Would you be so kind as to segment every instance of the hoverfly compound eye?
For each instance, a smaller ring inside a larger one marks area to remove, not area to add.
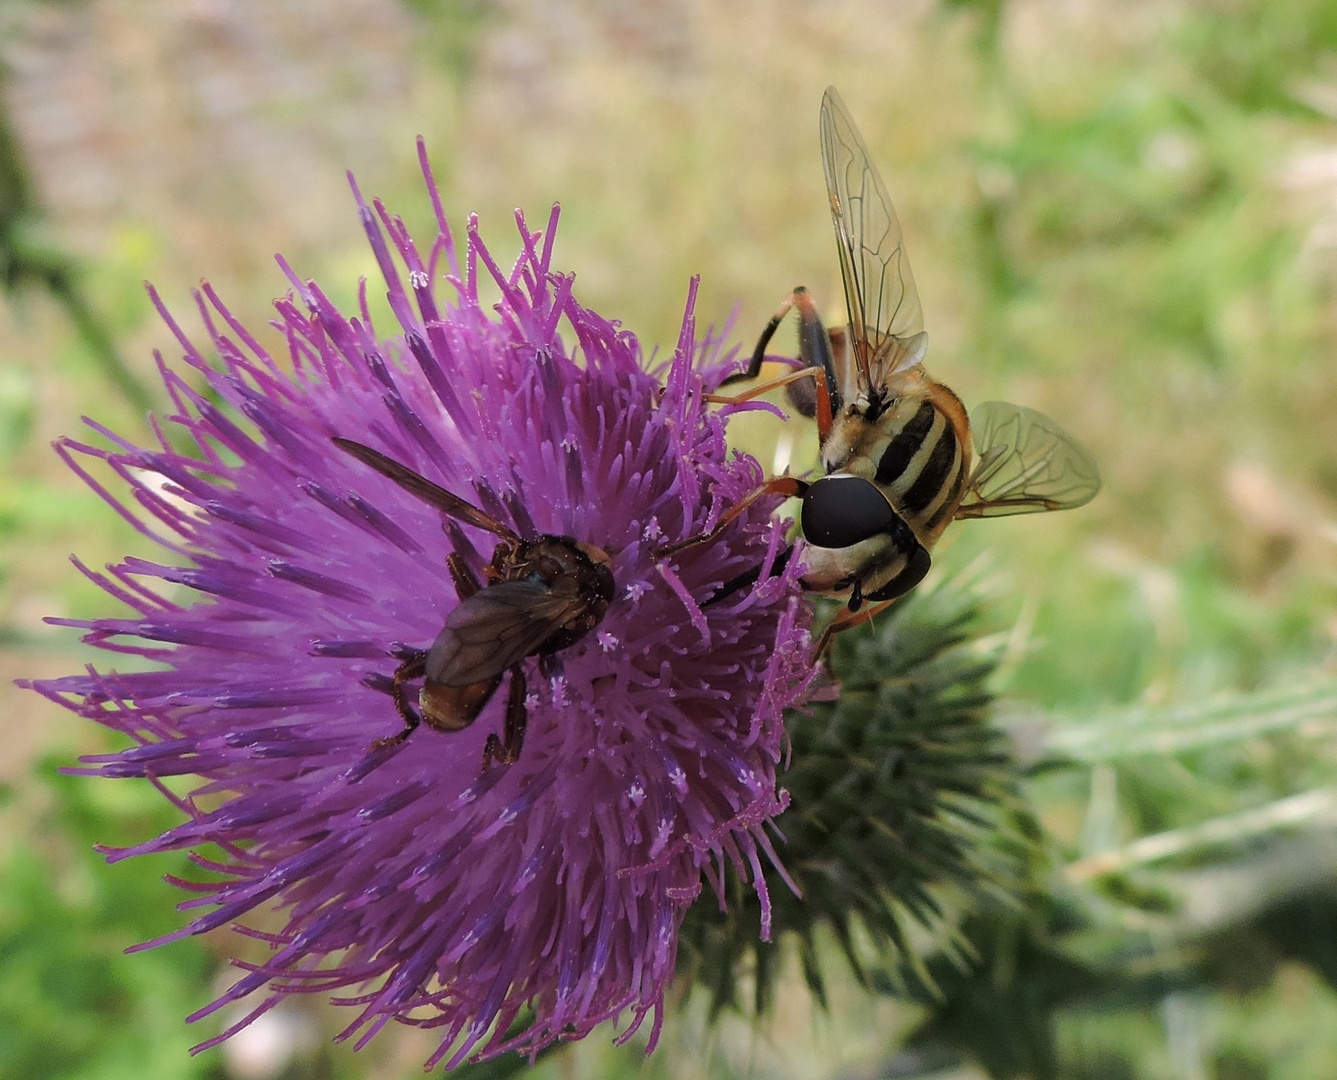
[[[832,549],[846,548],[894,529],[897,522],[897,515],[883,492],[873,483],[861,477],[845,474],[823,477],[812,483],[804,496],[800,517],[804,538],[815,546]]]

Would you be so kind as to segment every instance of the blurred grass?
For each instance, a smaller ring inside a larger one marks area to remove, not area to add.
[[[128,844],[146,833],[170,827],[175,816],[151,790],[106,792],[72,778],[59,777],[49,762],[40,773],[59,797],[55,809],[32,820],[28,836],[18,841],[4,862],[0,912],[0,1075],[11,1077],[83,1077],[110,1080],[140,1076],[205,1077],[220,1075],[216,1064],[188,1057],[193,1038],[181,1022],[182,1010],[203,1007],[216,963],[198,941],[182,943],[148,955],[146,964],[131,963],[120,953],[126,942],[167,934],[177,927],[172,890],[156,878],[170,867],[159,858],[151,868],[108,868],[92,849],[93,842]],[[187,871],[184,856],[170,859],[171,872]]]
[[[173,351],[137,284],[150,277],[184,316],[189,283],[206,273],[251,325],[283,283],[268,258],[279,247],[342,300],[372,266],[338,176],[346,165],[419,229],[430,219],[412,164],[412,134],[424,133],[454,221],[476,208],[490,245],[505,252],[516,204],[537,219],[554,199],[565,205],[557,264],[577,270],[581,300],[656,342],[673,341],[689,275],[704,274],[698,320],[720,322],[740,303],[735,339],[744,348],[793,284],[810,285],[829,314],[842,310],[814,131],[821,88],[834,81],[852,108],[901,212],[932,338],[929,366],[968,401],[1005,397],[1052,413],[1093,449],[1107,480],[1099,500],[1073,515],[962,524],[938,550],[946,575],[984,558],[1007,585],[992,618],[1016,625],[1001,684],[1017,710],[1040,716],[1092,752],[1036,775],[1028,788],[1052,833],[1056,867],[1335,784],[1330,728],[1277,723],[1237,740],[1211,725],[1211,707],[1284,718],[1282,700],[1337,674],[1337,451],[1337,8],[1328,0],[981,2],[598,5],[367,4],[367,32],[309,36],[309,9],[255,19],[263,49],[220,15],[163,0],[135,7],[94,0],[70,8],[15,4],[0,27],[9,101],[51,244],[81,260],[81,283],[137,378],[150,379],[152,347]],[[1145,947],[1096,972],[1108,996],[1064,1012],[1064,989],[1045,1011],[1065,1077],[1309,1078],[1337,1073],[1332,975],[1319,956],[1334,941],[1326,848],[1306,847],[1310,876],[1288,875],[1267,859],[1329,834],[1320,820],[1184,851],[1174,861],[1072,885],[1081,902],[1053,922],[991,923],[983,955],[1061,989],[1081,940]],[[174,923],[154,868],[93,869],[77,854],[118,827],[149,829],[142,812],[90,807],[84,781],[32,780],[33,761],[100,743],[35,699],[3,694],[9,746],[0,774],[12,787],[0,901],[7,955],[0,1008],[22,1009],[0,1043],[0,1075],[91,1075],[100,1016],[112,1059],[138,1060],[156,1031],[155,1076],[218,1074],[221,1058],[185,1059],[180,1019],[212,960],[182,949],[115,960],[115,951]],[[133,435],[145,427],[52,300],[29,287],[0,309],[0,661],[12,675],[73,669],[87,658],[38,624],[40,616],[102,613],[105,602],[57,556],[76,549],[94,565],[145,545],[58,467],[46,444],[88,411]],[[645,1075],[818,1075],[873,1065],[921,1013],[867,998],[837,985],[829,1018],[783,993],[769,1027],[708,1029],[698,1002],[678,1014]],[[218,104],[206,82],[248,49],[299,74]],[[639,1060],[591,1040],[536,1075],[595,1075]],[[1224,882],[1255,900],[1203,929],[1156,910],[1186,910]],[[738,436],[767,462],[782,431],[796,436],[795,469],[814,459],[810,431],[751,419]],[[1157,745],[1155,735],[1201,704],[1199,744]],[[59,1028],[61,1001],[78,1028],[42,1073],[34,1054]],[[397,1076],[380,1058],[335,1056],[322,1069]],[[1119,723],[1138,715],[1149,737],[1139,752],[1117,755]],[[1137,997],[1124,977],[1155,962],[1176,972]],[[52,56],[85,79],[72,87],[35,80]],[[1219,973],[1231,953],[1256,958],[1251,981]],[[61,127],[32,103],[43,94],[81,121]],[[80,105],[79,94],[118,102],[116,122]],[[76,16],[98,28],[94,64],[73,25]],[[64,838],[42,853],[23,834],[38,826]],[[127,1026],[108,1002],[125,999],[144,1020]],[[85,883],[79,905],[61,898],[69,875]],[[1313,927],[1307,941],[1283,940],[1277,925]],[[141,899],[153,924],[113,913]],[[86,175],[105,187],[95,198],[70,183]],[[89,985],[61,984],[73,964]],[[1310,924],[1285,902],[1309,902]]]

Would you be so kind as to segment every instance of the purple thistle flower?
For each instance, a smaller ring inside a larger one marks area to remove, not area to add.
[[[785,742],[781,713],[804,698],[811,678],[809,617],[794,567],[775,563],[786,542],[772,500],[754,505],[716,541],[657,558],[655,547],[700,532],[763,478],[758,463],[725,447],[725,410],[706,413],[698,391],[724,370],[718,340],[696,340],[691,283],[678,348],[657,374],[647,371],[637,338],[576,303],[572,277],[550,270],[557,207],[540,234],[518,219],[522,251],[509,273],[499,268],[470,221],[463,270],[420,144],[439,231],[424,262],[401,220],[354,192],[398,325],[388,338],[375,333],[366,301],[351,319],[280,261],[295,293],[275,303],[291,362],[274,359],[205,285],[195,299],[220,365],[213,368],[152,293],[191,370],[158,365],[176,412],[154,426],[156,445],[141,447],[88,420],[109,449],[65,439],[56,448],[72,469],[168,555],[83,572],[132,610],[131,617],[54,621],[84,629],[86,642],[156,664],[152,671],[99,670],[30,684],[47,697],[130,738],[129,749],[83,759],[90,775],[147,778],[188,815],[175,829],[108,858],[187,848],[211,880],[176,883],[196,894],[181,905],[202,913],[165,941],[231,924],[269,943],[272,952],[192,1021],[253,993],[259,1002],[246,1018],[196,1049],[211,1047],[292,993],[329,993],[360,1011],[342,1035],[363,1044],[391,1020],[440,1029],[438,1060],[537,1049],[621,1015],[626,1039],[654,1012],[649,1044],[654,1047],[684,911],[709,884],[722,906],[726,866],[749,880],[769,913],[764,861],[779,867],[766,827],[787,802],[776,781]],[[607,551],[617,592],[598,626],[545,663],[525,658],[527,731],[518,761],[483,767],[484,741],[502,730],[507,693],[495,694],[472,725],[450,734],[422,726],[400,744],[371,749],[403,728],[389,689],[397,655],[432,644],[458,601],[445,560],[453,551],[478,576],[497,538],[444,515],[332,445],[335,436],[369,445],[526,536],[565,535]],[[761,583],[703,607],[721,583],[761,564]],[[275,935],[246,928],[248,915],[275,907],[287,924]],[[130,493],[119,499],[85,467],[96,461]],[[479,284],[490,277],[503,297],[492,313],[480,306]],[[199,777],[189,796],[173,795],[164,778]]]

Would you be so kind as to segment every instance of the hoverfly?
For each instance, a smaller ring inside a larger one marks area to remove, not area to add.
[[[395,735],[373,741],[373,750],[401,743],[422,723],[443,733],[461,730],[474,722],[509,670],[510,682],[502,736],[488,734],[482,765],[513,763],[519,757],[527,722],[524,660],[531,656],[548,657],[578,641],[601,621],[616,591],[608,555],[601,548],[564,536],[545,534],[525,540],[503,523],[376,450],[345,438],[334,438],[334,444],[447,516],[500,537],[482,584],[456,552],[447,556],[447,566],[459,599],[430,649],[409,651],[393,675],[393,699],[405,726]],[[417,704],[422,716],[408,702],[408,683],[422,678]]]
[[[708,401],[742,403],[782,385],[796,410],[817,421],[822,475],[812,482],[785,476],[770,479],[723,514],[713,530],[660,549],[662,555],[713,538],[752,501],[769,494],[801,498],[800,525],[807,545],[804,587],[848,599],[846,607],[826,629],[816,650],[819,657],[833,634],[866,620],[917,585],[929,570],[931,549],[951,520],[1075,508],[1095,497],[1101,482],[1092,456],[1054,421],[1026,407],[1000,402],[981,403],[969,417],[958,395],[924,371],[927,336],[899,221],[882,180],[845,105],[834,87],[827,87],[820,108],[821,155],[836,236],[849,320],[847,328],[824,329],[810,295],[800,285],[781,305],[762,332],[747,370],[725,380],[725,384],[757,377],[773,334],[791,307],[799,310],[799,369],[734,397],[708,394]],[[754,572],[725,585],[711,602],[756,579]]]

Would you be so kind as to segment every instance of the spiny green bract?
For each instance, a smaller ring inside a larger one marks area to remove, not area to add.
[[[680,968],[711,995],[712,1011],[744,1006],[740,976],[750,972],[756,1011],[766,1009],[783,941],[796,946],[808,987],[825,1004],[824,961],[833,954],[818,942],[826,927],[859,981],[870,988],[934,995],[926,960],[945,952],[959,959],[968,948],[953,926],[985,893],[1010,892],[1023,863],[1014,854],[1020,836],[1012,826],[1018,772],[1001,731],[990,722],[989,680],[997,664],[998,643],[980,632],[977,593],[960,581],[915,593],[867,628],[837,636],[831,661],[840,696],[787,715],[793,762],[781,781],[791,794],[790,809],[775,822],[785,838],[776,848],[803,895],[773,890],[773,942],[758,939],[759,907],[734,880],[727,914],[701,904],[690,911],[681,938]]]

